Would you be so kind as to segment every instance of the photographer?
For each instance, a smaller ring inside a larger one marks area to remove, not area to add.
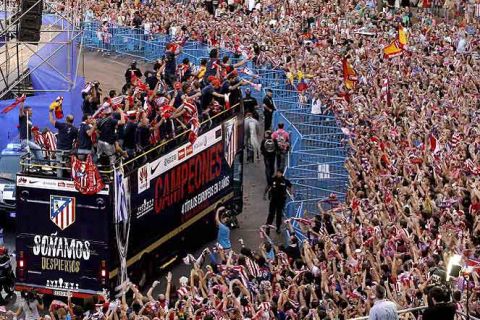
[[[428,308],[424,311],[422,320],[453,320],[455,317],[456,309],[454,304],[450,302],[450,297],[446,290],[438,286],[434,286],[429,290],[428,295]]]
[[[228,226],[227,225],[227,216],[225,215],[226,209],[223,205],[224,204],[219,204],[219,206],[216,211],[216,215],[215,218],[218,229],[217,238],[217,243],[226,251],[231,249],[230,230]]]
[[[29,291],[24,294],[22,300],[19,305],[19,307],[15,315],[18,318],[23,312],[25,316],[24,320],[36,320],[40,318],[39,310],[42,311],[44,310],[43,298],[34,291]]]

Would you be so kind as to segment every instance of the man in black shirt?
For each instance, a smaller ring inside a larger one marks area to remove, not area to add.
[[[260,149],[264,159],[265,168],[265,172],[267,184],[264,193],[264,200],[266,200],[266,195],[272,184],[275,168],[275,163],[276,155],[278,147],[276,141],[272,137],[272,132],[268,129],[264,134],[264,138],[261,143]]]
[[[142,26],[143,20],[139,12],[140,11],[135,11],[134,16],[132,22],[132,23],[135,28],[140,28]]]
[[[33,153],[34,158],[37,160],[43,159],[42,151],[40,146],[33,141],[32,128],[32,124],[31,120],[32,116],[32,109],[28,106],[24,106],[23,101],[20,106],[19,113],[19,129],[20,137],[22,148],[28,148],[28,151]]]
[[[73,115],[67,115],[66,122],[55,121],[53,114],[56,110],[51,110],[49,113],[49,121],[54,127],[58,129],[57,140],[56,162],[57,170],[57,177],[60,178],[63,176],[63,169],[62,169],[65,165],[64,161],[64,157],[69,156],[73,148],[74,141],[78,138],[78,130],[73,124],[74,119]]]
[[[135,114],[131,114],[133,115],[130,115],[128,121],[124,127],[124,138],[123,147],[127,153],[129,158],[133,158],[135,154],[136,144],[135,142],[136,138],[137,123]]]
[[[217,80],[218,81],[213,81],[213,83],[209,84],[202,89],[201,93],[199,114],[200,114],[208,109],[214,98],[224,99],[224,95],[221,94],[216,91],[221,90],[219,81]]]
[[[455,320],[456,309],[454,304],[449,302],[449,295],[446,294],[445,290],[437,286],[430,288],[428,295],[428,308],[424,311],[422,319],[425,320]]]
[[[145,72],[145,81],[148,85],[150,90],[154,90],[155,89],[157,84],[159,81],[157,77],[156,78],[156,74],[150,71],[146,71],[148,72]]]
[[[166,46],[165,59],[165,67],[164,71],[165,79],[166,84],[170,87],[174,87],[173,86],[176,80],[176,73],[177,69],[176,62],[176,56],[180,53],[181,49],[181,47],[177,46],[172,43],[170,43]]]
[[[137,148],[140,152],[143,152],[147,150],[147,149],[150,145],[150,140],[151,132],[148,119],[144,114],[136,130],[135,139],[136,144]]]
[[[244,110],[245,113],[249,112],[252,113],[254,119],[259,120],[259,115],[257,110],[258,104],[257,100],[253,97],[251,96],[251,92],[250,88],[246,88],[248,89],[245,89],[245,97],[243,98]]]
[[[282,222],[283,211],[289,191],[291,194],[292,185],[290,181],[284,177],[282,171],[277,170],[275,177],[273,177],[271,186],[269,189],[270,196],[269,213],[267,220],[267,225],[271,225],[273,222],[275,215],[276,217],[276,231],[279,235]],[[269,232],[269,228],[267,228],[267,232]]]
[[[209,76],[217,76],[217,72],[219,71],[220,66],[220,62],[218,56],[218,49],[215,48],[210,51],[209,55],[209,59],[206,66],[206,70],[205,72],[204,79],[208,79]]]
[[[125,75],[125,79],[127,84],[130,84],[131,82],[132,75],[134,75],[138,78],[140,78],[142,77],[142,73],[138,67],[137,66],[137,62],[135,61],[133,61],[128,69],[126,70]]]
[[[234,71],[228,75],[226,80],[222,85],[221,93],[226,94],[230,93],[229,98],[230,106],[234,106],[240,103],[242,96],[240,88],[240,86],[244,85],[244,81],[239,78],[237,73],[238,72]]]
[[[107,116],[97,122],[97,127],[99,131],[97,147],[97,155],[99,160],[103,153],[104,154],[109,157],[109,163],[113,166],[115,162],[116,145],[117,139],[116,128],[118,124],[124,124],[125,120],[123,112],[120,115],[120,120],[115,119],[112,115],[112,111],[109,106],[103,113]]]
[[[268,89],[266,91],[266,95],[263,100],[264,116],[264,130],[270,130],[272,124],[273,114],[276,109],[273,102],[273,97],[272,99],[273,94],[272,90]]]
[[[86,159],[87,155],[92,153],[92,148],[93,146],[91,138],[92,133],[96,130],[96,126],[94,121],[89,121],[89,115],[83,115],[82,122],[79,127],[77,152],[78,158],[82,161]]]

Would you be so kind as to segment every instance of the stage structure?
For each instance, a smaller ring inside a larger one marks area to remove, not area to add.
[[[72,114],[75,118],[75,125],[81,121],[82,90],[85,84],[83,65],[83,41],[82,20],[84,12],[84,0],[54,0],[3,0],[0,11],[0,111],[13,103],[17,97],[27,94],[26,104],[34,109],[32,121],[42,131],[45,127],[55,131],[48,121],[48,107],[59,96],[64,96],[63,107],[64,114]],[[13,110],[7,113],[0,113],[0,127],[2,131],[0,138],[0,151],[10,142],[19,141],[18,124],[18,110]]]
[[[84,11],[83,0],[52,1],[36,0],[3,0],[3,5],[0,9],[0,100],[12,99],[24,93],[28,95],[35,95],[39,93],[55,93],[59,95],[70,92],[76,87],[78,78],[83,72],[82,58],[82,30],[81,26]]]

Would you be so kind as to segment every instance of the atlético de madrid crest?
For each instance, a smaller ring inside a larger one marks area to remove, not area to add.
[[[64,230],[75,222],[75,198],[73,197],[57,196],[51,195],[50,200],[50,217],[51,221],[57,225],[61,230]]]

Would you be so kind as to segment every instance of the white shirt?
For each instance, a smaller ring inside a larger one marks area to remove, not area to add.
[[[20,305],[21,308],[25,315],[25,320],[36,320],[40,318],[39,312],[38,309],[38,304],[39,304],[37,300],[27,303],[27,301],[23,300]]]
[[[460,39],[457,46],[457,53],[465,53],[466,51],[467,44],[467,40],[464,38],[460,38]]]
[[[251,11],[255,8],[255,0],[248,0],[248,10]]]
[[[377,300],[372,308],[369,313],[369,320],[397,320],[399,319],[397,311],[397,307],[396,304],[388,300],[383,299],[385,300]]]

